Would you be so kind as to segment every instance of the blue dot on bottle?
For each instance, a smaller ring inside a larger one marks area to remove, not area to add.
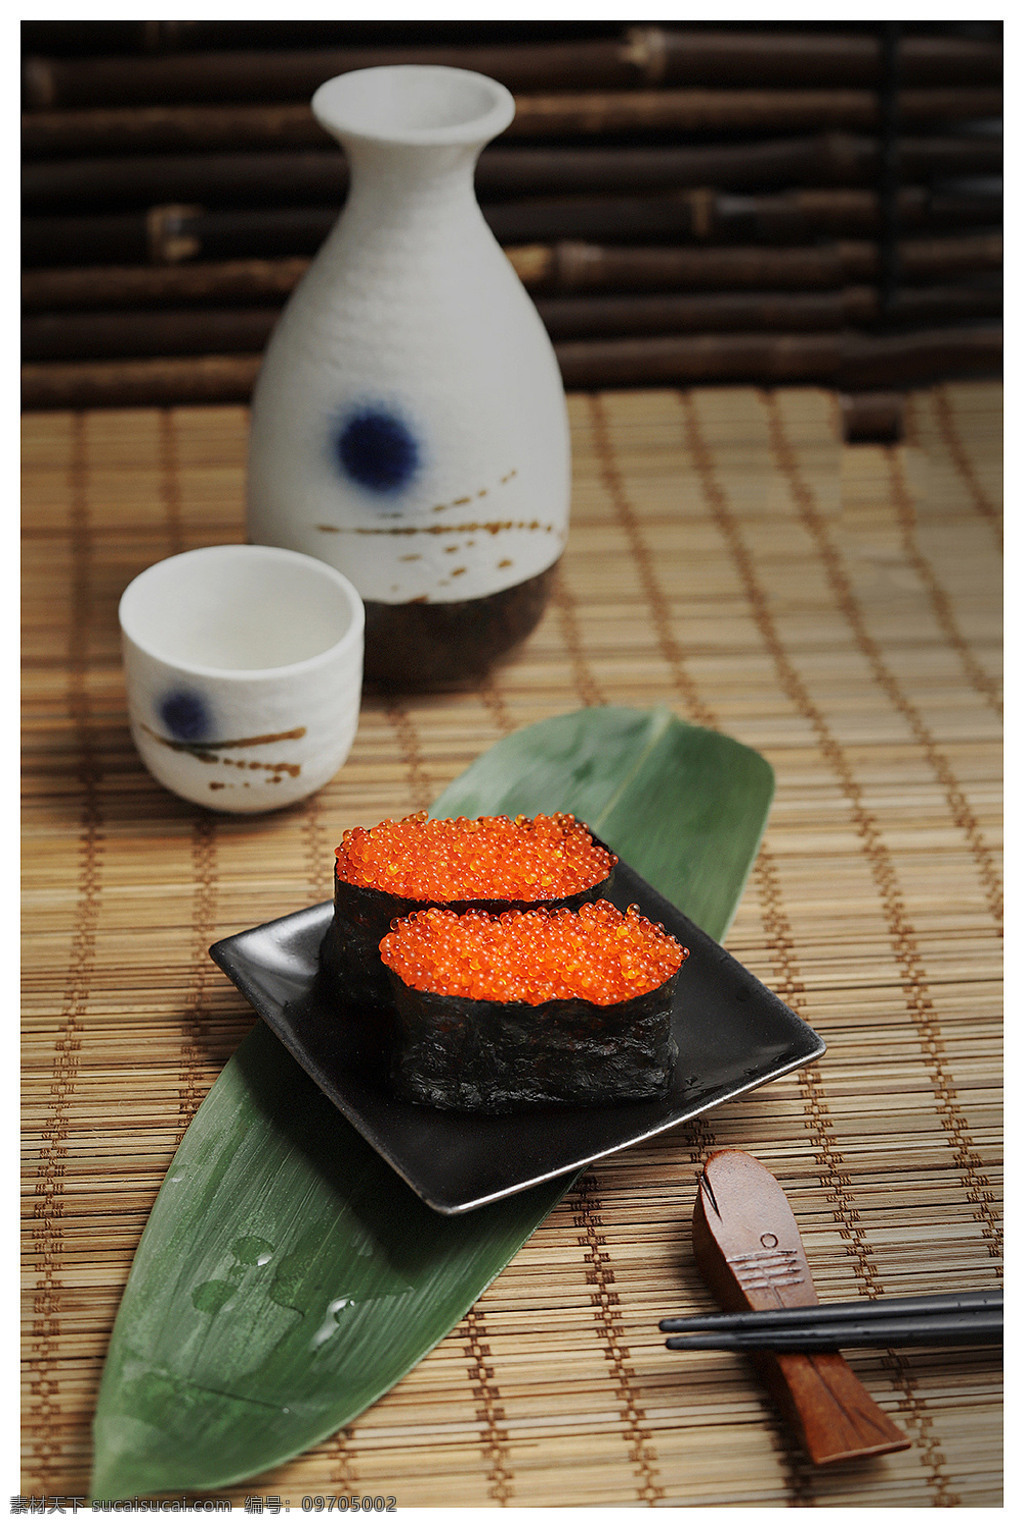
[[[188,743],[197,743],[209,741],[213,734],[212,718],[207,701],[201,692],[185,688],[176,688],[165,693],[157,703],[157,711],[169,735],[177,741]]]
[[[336,438],[337,459],[342,471],[357,484],[378,493],[393,493],[404,489],[415,475],[420,463],[420,449],[415,437],[402,419],[382,406],[372,405],[359,408],[344,421]]]

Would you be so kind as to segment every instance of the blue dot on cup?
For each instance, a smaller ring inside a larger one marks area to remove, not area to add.
[[[415,437],[402,419],[382,406],[372,405],[358,408],[344,421],[336,438],[337,461],[345,475],[363,487],[379,493],[397,492],[407,486],[417,472],[420,462],[420,449]]]
[[[188,743],[208,742],[213,734],[212,718],[207,701],[201,692],[186,688],[176,688],[165,693],[157,702],[156,709],[169,735],[177,741]]]

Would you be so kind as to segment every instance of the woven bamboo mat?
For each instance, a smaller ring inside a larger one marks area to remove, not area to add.
[[[885,1296],[1000,1283],[1000,389],[977,382],[916,394],[904,448],[840,447],[835,397],[818,390],[649,391],[572,397],[576,476],[572,534],[555,601],[523,653],[477,689],[366,704],[350,762],[311,802],[261,820],[217,818],[164,793],[137,762],[127,733],[114,613],[121,589],[145,564],[190,546],[242,539],[245,410],[230,406],[25,417],[24,954],[25,1321],[24,1494],[82,1496],[88,1487],[89,1423],[108,1335],[138,1237],[173,1150],[221,1066],[254,1019],[206,953],[211,940],[330,896],[333,847],[345,826],[423,807],[482,750],[512,729],[584,704],[663,704],[765,752],[779,778],[768,833],[727,943],[828,1040],[823,1061],[592,1167],[452,1334],[385,1398],[321,1447],[222,1497],[393,1494],[401,1507],[588,1506],[993,1507],[1001,1502],[1001,1363],[992,1349],[850,1354],[868,1389],[911,1435],[912,1449],[863,1465],[813,1470],[794,1447],[741,1358],[666,1352],[657,1318],[708,1303],[692,1262],[688,1225],[699,1164],[712,1147],[749,1149],[780,1177],[795,1209],[822,1298]]]

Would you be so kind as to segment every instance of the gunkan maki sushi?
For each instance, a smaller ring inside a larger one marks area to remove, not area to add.
[[[390,1008],[393,998],[378,946],[395,919],[427,907],[442,905],[461,912],[477,906],[492,913],[539,906],[574,908],[609,891],[617,857],[593,837],[588,828],[569,813],[434,819],[421,812],[397,821],[386,820],[371,828],[356,827],[346,830],[336,851],[334,914],[321,948],[321,971],[337,984],[339,999],[351,1004]]]
[[[602,1104],[662,1096],[668,1091],[677,1051],[671,1028],[672,1002],[678,975],[689,952],[635,906],[623,913],[603,899],[577,909],[506,911],[496,916],[475,909],[462,914],[443,908],[429,908],[397,921],[380,945],[395,995],[396,1011],[390,1077],[393,1090],[404,1099],[445,1109],[492,1113],[550,1104]]]

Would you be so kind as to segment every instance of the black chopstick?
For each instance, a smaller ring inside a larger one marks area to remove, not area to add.
[[[727,1313],[693,1318],[669,1318],[660,1323],[661,1330],[688,1332],[666,1339],[666,1347],[677,1350],[761,1350],[819,1352],[854,1346],[882,1347],[940,1345],[1001,1344],[1003,1339],[1002,1290],[953,1295],[844,1303],[760,1312]]]
[[[834,1302],[809,1306],[781,1307],[763,1311],[717,1312],[685,1317],[664,1318],[659,1324],[661,1331],[671,1332],[757,1328],[763,1326],[773,1329],[786,1325],[824,1324],[831,1321],[872,1320],[892,1316],[909,1317],[945,1315],[962,1311],[1003,1310],[1003,1289],[994,1289],[869,1300]]]

